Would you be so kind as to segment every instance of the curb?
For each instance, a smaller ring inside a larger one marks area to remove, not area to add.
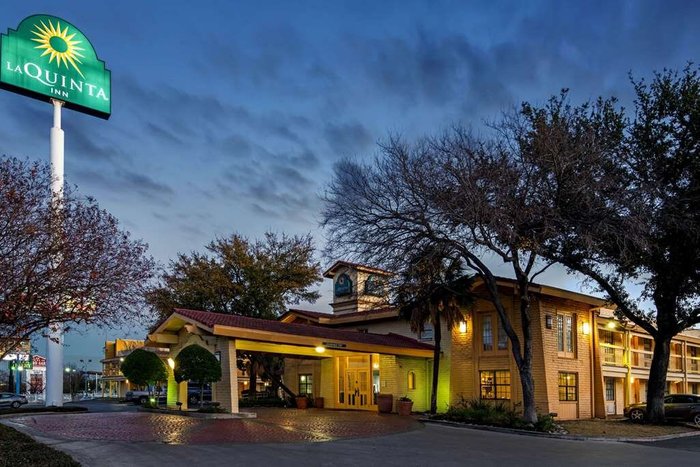
[[[153,413],[203,419],[250,419],[257,418],[257,414],[253,412],[225,413],[204,413],[184,411],[167,410],[153,409],[141,407],[137,407],[137,412],[142,412]]]
[[[470,424],[440,420],[436,420],[421,418],[418,420],[423,423],[443,425],[460,428],[520,435],[529,436],[578,441],[613,442],[640,443],[648,443],[673,439],[700,436],[700,430],[682,433],[652,437],[638,438],[616,437],[592,437],[576,435],[536,432],[527,430]]]
[[[51,411],[31,412],[9,413],[4,414],[0,414],[0,419],[8,419],[22,417],[38,415],[64,415],[81,414],[90,413],[89,410],[81,410],[77,411]]]

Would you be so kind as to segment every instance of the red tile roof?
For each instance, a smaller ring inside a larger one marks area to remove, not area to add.
[[[365,344],[418,349],[433,350],[433,346],[411,338],[392,333],[385,334],[362,333],[354,331],[341,330],[311,325],[292,323],[285,323],[278,321],[253,318],[230,314],[225,314],[176,308],[174,311],[180,315],[212,328],[216,325],[247,329],[302,336],[339,341],[345,341]]]

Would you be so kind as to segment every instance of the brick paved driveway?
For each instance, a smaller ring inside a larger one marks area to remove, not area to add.
[[[101,413],[31,416],[11,419],[13,423],[21,424],[35,434],[63,440],[96,440],[138,442],[158,442],[172,444],[264,443],[279,443],[309,441],[326,441],[349,438],[371,437],[413,430],[423,426],[411,417],[400,417],[396,415],[382,415],[372,412],[337,411],[316,409],[303,410],[262,408],[254,410],[259,417],[251,419],[204,420],[171,415],[136,412]]]

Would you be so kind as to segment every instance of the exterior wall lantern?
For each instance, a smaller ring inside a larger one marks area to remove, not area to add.
[[[467,324],[466,320],[462,320],[459,324],[459,331],[462,333],[466,333],[468,328],[467,329]]]
[[[587,322],[583,322],[582,327],[582,333],[585,335],[589,335],[590,333],[590,324]]]

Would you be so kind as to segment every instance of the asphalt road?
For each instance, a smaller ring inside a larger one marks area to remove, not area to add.
[[[696,452],[700,452],[700,436],[690,437],[673,439],[651,443],[643,443],[646,445],[661,448],[690,451]],[[700,464],[700,455],[697,458],[696,464]]]
[[[69,441],[38,437],[37,439],[68,453],[85,466],[183,466],[202,465],[291,466],[345,466],[368,465],[395,466],[500,466],[504,465],[545,466],[667,466],[698,465],[698,454],[692,450],[626,443],[577,441],[552,439],[432,425],[428,425],[423,429],[392,435],[370,438],[310,443],[264,444],[178,445],[155,443],[92,441]]]

